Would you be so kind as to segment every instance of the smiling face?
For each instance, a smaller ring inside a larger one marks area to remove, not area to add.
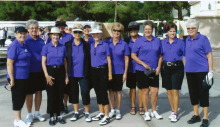
[[[91,31],[91,27],[87,25],[87,27],[86,25],[83,29],[83,33],[87,35],[89,35]]]
[[[112,30],[113,38],[120,38],[122,31],[119,27],[114,27]]]
[[[80,39],[83,33],[82,31],[73,31],[74,38],[76,39]]]
[[[96,41],[100,41],[100,39],[102,35],[101,33],[93,33],[92,35],[94,40]]]
[[[129,31],[131,37],[139,36],[138,35],[138,30],[134,29],[133,29]]]
[[[153,30],[151,26],[147,25],[144,27],[144,33],[145,37],[151,37],[152,35]]]
[[[29,26],[28,31],[31,37],[32,36],[37,36],[38,34],[38,25],[37,24],[33,24]]]
[[[187,31],[190,37],[195,37],[197,35],[198,31],[198,29],[195,24],[191,24],[187,26]]]
[[[24,42],[26,38],[27,32],[18,32],[14,34],[16,35],[15,36],[18,41],[22,43]]]
[[[170,28],[170,29],[167,33],[167,34],[170,39],[174,39],[176,36],[176,32],[175,28]]]
[[[58,43],[58,42],[60,38],[60,34],[56,33],[52,33],[51,36],[52,42]]]

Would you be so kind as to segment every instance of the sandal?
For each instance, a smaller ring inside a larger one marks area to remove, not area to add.
[[[144,115],[145,113],[145,111],[143,107],[139,107],[139,113],[140,115]]]
[[[131,107],[130,112],[131,115],[135,115],[136,113],[136,107]]]

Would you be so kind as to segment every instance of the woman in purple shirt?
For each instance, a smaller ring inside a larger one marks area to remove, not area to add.
[[[140,38],[134,43],[131,56],[133,60],[137,62],[135,69],[136,69],[136,73],[138,88],[142,90],[142,100],[145,111],[144,119],[147,121],[151,121],[151,117],[155,117],[158,119],[162,119],[162,116],[157,113],[156,108],[158,98],[159,80],[159,75],[162,62],[161,49],[161,44],[159,39],[155,37],[152,36],[153,28],[153,22],[149,21],[145,21],[143,25],[144,25],[144,36]],[[151,93],[151,99],[152,111],[151,114],[148,110],[148,101],[149,93]],[[155,72],[154,76],[146,76],[143,72],[147,70],[155,70]]]
[[[110,117],[116,116],[116,120],[120,120],[122,116],[121,117],[120,108],[122,95],[121,93],[123,84],[126,80],[127,79],[127,75],[128,69],[129,59],[128,55],[130,54],[129,51],[129,49],[127,43],[123,40],[121,38],[121,33],[123,32],[124,28],[124,26],[120,23],[116,23],[118,22],[114,23],[111,29],[112,33],[112,38],[106,41],[109,45],[110,50],[110,54],[112,62],[112,79],[108,85],[109,89],[110,104],[111,110],[109,114],[109,118]]]
[[[194,115],[191,119],[187,121],[188,124],[192,124],[201,121],[199,114],[199,103],[203,110],[203,121],[200,127],[208,127],[209,123],[208,122],[208,117],[209,97],[209,88],[203,87],[202,83],[204,78],[206,77],[206,74],[210,79],[213,78],[213,59],[211,46],[209,41],[207,37],[203,35],[198,32],[199,24],[198,20],[193,19],[189,19],[186,24],[187,30],[189,35],[186,39],[185,58],[186,58],[185,69],[187,80],[190,97],[191,103],[193,107]]]
[[[91,119],[94,120],[101,120],[99,124],[102,125],[108,124],[109,122],[109,103],[107,90],[108,86],[108,80],[111,80],[112,78],[112,68],[111,64],[110,53],[108,44],[101,40],[102,32],[99,28],[98,26],[97,26],[93,28],[93,30],[89,33],[91,33],[95,41],[90,44],[90,48],[91,64],[92,69],[91,70],[91,80],[93,84],[95,91],[96,94],[99,111],[100,113]]]
[[[66,57],[66,53],[65,46],[59,43],[59,38],[60,40],[61,35],[60,31],[58,27],[53,27],[48,35],[51,36],[51,42],[45,45],[43,48],[41,53],[42,57],[42,66],[46,79],[47,83],[46,88],[48,98],[47,103],[47,113],[51,114],[50,115],[49,125],[53,126],[58,122],[62,124],[66,123],[60,114],[61,109],[60,105],[63,99],[64,89],[65,84],[68,84],[67,66]]]
[[[17,27],[15,30],[15,38],[16,38],[9,46],[7,52],[7,75],[9,86],[11,87],[12,99],[12,104],[15,118],[14,122],[14,126],[17,127],[29,127],[30,125],[21,120],[21,110],[24,104],[26,96],[28,85],[28,81],[30,69],[30,65],[31,55],[28,51],[26,45],[25,47],[24,42],[26,38],[27,30],[23,27]]]
[[[162,48],[161,49],[162,56],[163,62],[161,74],[162,74],[162,85],[167,91],[168,98],[170,103],[171,111],[172,111],[170,116],[169,117],[170,121],[173,122],[177,122],[179,118],[178,115],[179,95],[179,90],[181,90],[182,83],[184,75],[184,66],[182,60],[184,53],[185,48],[185,44],[183,40],[177,38],[176,35],[177,26],[174,23],[167,26],[168,33],[167,31],[168,38],[161,41]]]

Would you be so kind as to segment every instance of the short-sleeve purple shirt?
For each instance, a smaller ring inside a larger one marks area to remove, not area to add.
[[[91,62],[91,66],[93,67],[97,67],[103,65],[107,65],[107,56],[111,55],[110,54],[109,48],[108,44],[104,42],[101,39],[99,43],[96,48],[95,46],[95,42],[91,43],[90,46]]]
[[[30,68],[31,55],[29,51],[28,51],[26,46],[23,44],[22,44],[15,39],[9,46],[7,52],[7,58],[10,59],[14,60],[14,65],[13,63],[14,71],[14,79],[27,79],[29,78]],[[8,74],[7,73],[7,78],[10,78]]]
[[[81,42],[78,46],[74,44],[76,43],[72,43],[72,71],[71,75],[68,76],[73,77],[82,77],[86,76],[84,74],[84,59],[83,42]]]
[[[175,38],[173,43],[171,44],[169,43],[169,39],[165,39],[161,41],[161,54],[163,55],[162,59],[163,57],[163,61],[172,62],[178,61],[182,61],[183,55],[184,57],[185,48],[185,44],[183,40],[176,38]]]
[[[36,38],[38,39],[34,40],[30,35],[27,35],[26,39],[25,44],[28,50],[31,54],[31,65],[30,72],[42,72],[42,66],[41,62],[42,58],[41,53],[43,46],[45,45],[44,40],[39,37]]]
[[[158,63],[159,57],[161,53],[161,43],[159,39],[155,37],[152,36],[152,40],[147,40],[145,36],[142,37],[137,39],[133,46],[132,51],[132,53],[137,54],[137,57],[152,68],[152,69],[156,69],[158,67]],[[146,69],[143,66],[137,63],[135,69],[139,71],[143,71]]]
[[[211,46],[209,41],[207,37],[199,33],[198,33],[194,39],[192,41],[189,35],[186,39],[186,40],[185,58],[186,58],[185,68],[185,72],[209,72],[208,59],[206,55],[207,53],[212,52]]]
[[[46,61],[46,65],[64,65],[64,58],[66,58],[66,51],[65,46],[59,43],[58,44],[56,47],[52,44],[52,42],[49,43],[43,46],[43,48],[41,54],[42,56],[46,56],[47,57]]]
[[[109,44],[110,53],[112,64],[112,74],[124,74],[125,68],[125,61],[124,56],[126,56],[130,55],[128,45],[124,40],[120,39],[119,40],[119,41],[115,46],[112,41],[113,41],[112,38],[108,40],[105,42]]]

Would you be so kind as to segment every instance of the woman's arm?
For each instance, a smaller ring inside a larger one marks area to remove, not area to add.
[[[143,68],[150,69],[151,69],[150,66],[149,66],[137,57],[137,54],[133,53],[132,52],[131,57],[131,58],[137,63],[143,66],[145,67]]]
[[[112,65],[110,56],[107,56],[108,68],[108,79],[111,80],[112,80]]]
[[[65,81],[66,85],[67,85],[69,81],[68,74],[67,66],[67,62],[66,58],[64,58],[64,62],[65,72]]]
[[[208,59],[208,61],[209,71],[213,71],[213,57],[212,52],[207,53],[206,55]]]
[[[47,71],[46,62],[46,56],[42,56],[42,67],[47,81],[47,85],[48,84],[52,86],[54,84],[52,80],[55,79],[49,75]]]
[[[127,78],[128,69],[129,63],[129,57],[128,56],[124,56],[125,64],[125,70],[123,76],[123,82],[125,82]]]
[[[10,82],[9,86],[12,88],[15,84],[14,79],[14,68],[13,63],[14,65],[14,60],[10,59],[7,59],[7,71],[10,78]]]
[[[159,75],[161,69],[162,63],[162,55],[160,55],[159,58],[158,63],[158,67],[156,69],[156,75]]]

